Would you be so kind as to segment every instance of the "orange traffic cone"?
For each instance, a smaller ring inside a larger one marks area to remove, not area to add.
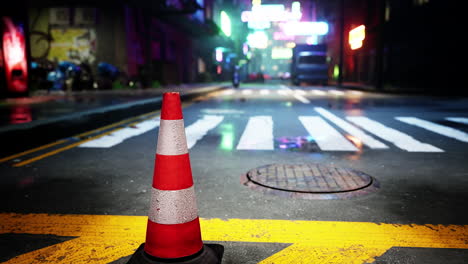
[[[192,175],[179,93],[163,93],[161,118],[155,162],[150,207],[147,226],[146,243],[142,244],[128,262],[129,264],[144,263],[205,263],[209,264],[221,263],[224,247],[216,244],[203,244],[202,240]]]

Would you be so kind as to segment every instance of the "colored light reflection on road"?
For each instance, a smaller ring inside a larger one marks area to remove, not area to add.
[[[16,106],[13,108],[12,108],[10,116],[10,123],[13,124],[27,123],[32,121],[32,116],[31,109],[28,105],[25,105],[21,106]]]
[[[262,95],[267,95],[271,92],[269,90],[263,89],[260,91],[261,96]]]
[[[221,125],[221,138],[220,149],[224,150],[229,151],[233,150],[234,146],[234,125],[230,123],[226,123],[226,124]]]
[[[344,95],[344,92],[342,91],[334,90],[330,90],[329,93],[333,95],[340,96]]]
[[[250,95],[254,92],[252,90],[248,89],[247,90],[243,90],[242,93],[244,95]]]
[[[362,141],[358,138],[351,135],[345,135],[346,138],[350,141],[358,148],[361,150],[362,150],[363,145]]]
[[[231,95],[235,93],[236,92],[232,89],[230,89],[225,91],[224,90],[223,95]]]
[[[286,150],[291,150],[302,151],[313,152],[317,150],[316,144],[315,143],[315,139],[311,136],[301,136],[297,137],[281,137],[276,139],[278,147],[281,149]]]
[[[311,91],[313,94],[318,95],[326,95],[326,92],[325,92],[321,90],[317,90],[315,89]]]

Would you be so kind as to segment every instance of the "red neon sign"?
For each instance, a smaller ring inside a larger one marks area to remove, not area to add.
[[[7,85],[9,91],[11,92],[22,93],[27,91],[27,62],[24,36],[21,28],[15,26],[11,19],[7,17],[3,17],[3,21],[5,25],[5,30],[3,34],[3,52]]]

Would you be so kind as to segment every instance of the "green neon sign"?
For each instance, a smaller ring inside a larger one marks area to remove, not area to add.
[[[225,11],[221,11],[220,17],[221,23],[221,29],[227,37],[230,37],[231,35],[231,21],[229,17]]]

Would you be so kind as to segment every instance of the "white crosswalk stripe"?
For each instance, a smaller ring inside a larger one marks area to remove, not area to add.
[[[408,124],[417,126],[433,132],[444,136],[456,139],[463,142],[468,142],[468,134],[462,131],[457,130],[446,126],[444,126],[414,117],[395,117],[395,119]]]
[[[249,118],[249,120],[237,146],[237,150],[274,150],[273,131],[273,121],[271,116],[254,116]]]
[[[468,125],[468,118],[458,117],[449,117],[445,118],[445,119],[450,121],[459,123],[466,124]]]
[[[323,151],[359,151],[363,143],[371,149],[390,149],[388,145],[381,141],[386,141],[405,151],[412,152],[444,152],[444,150],[430,144],[419,141],[411,136],[394,128],[388,127],[381,123],[364,116],[349,116],[341,118],[322,107],[314,107],[315,111],[322,116],[298,116],[299,121],[317,145]],[[275,150],[274,121],[272,115],[250,116],[235,149],[240,150]],[[160,126],[160,118],[152,118],[133,125],[84,143],[78,146],[84,148],[109,148],[117,145],[128,139],[142,134]],[[209,133],[223,122],[227,113],[242,113],[242,111],[220,111],[219,115],[214,111],[200,111],[212,114],[206,114],[185,128],[188,148],[191,149]],[[446,126],[441,125],[415,117],[395,117],[395,119],[407,124],[451,138],[468,143],[468,133]],[[446,120],[466,124],[468,123],[468,118],[458,117],[447,117]],[[344,133],[338,131],[332,125],[342,129]],[[236,140],[232,134],[232,144]]]
[[[310,100],[309,100],[302,95],[304,95],[306,94],[305,91],[299,89],[293,90],[287,86],[285,85],[281,85],[281,88],[286,91],[287,91],[288,94],[292,94],[292,96],[301,102],[305,104],[309,104],[310,102]]]
[[[379,137],[392,143],[396,146],[404,150],[411,152],[444,152],[443,150],[429,144],[423,143],[404,133],[394,129],[386,126],[376,121],[370,119],[366,117],[347,117],[348,120],[358,125],[362,128]]]
[[[156,119],[150,120],[135,124],[134,126],[124,128],[112,133],[84,143],[78,146],[84,148],[109,148],[121,143],[126,139],[140,135],[157,127],[160,125],[160,118]]]
[[[377,140],[371,136],[367,134],[360,129],[347,122],[321,107],[315,107],[314,110],[344,130],[352,136],[362,141],[366,145],[373,149],[388,149],[389,147],[383,143]]]
[[[202,139],[208,132],[209,131],[217,126],[221,123],[224,118],[224,116],[220,115],[204,115],[203,118],[198,120],[194,123],[189,126],[185,128],[187,140],[187,145],[188,149],[192,148],[197,142],[198,141]]]
[[[328,151],[358,151],[358,149],[345,138],[336,130],[332,127],[325,121],[321,118],[317,116],[299,116],[299,119],[302,123],[308,132],[314,139],[321,150]]]

